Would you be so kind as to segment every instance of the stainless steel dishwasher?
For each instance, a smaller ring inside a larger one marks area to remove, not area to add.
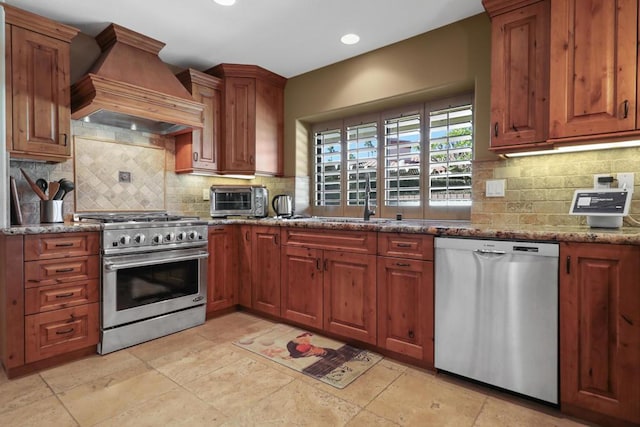
[[[435,238],[435,368],[443,370],[552,403],[558,404],[558,244],[447,238]]]

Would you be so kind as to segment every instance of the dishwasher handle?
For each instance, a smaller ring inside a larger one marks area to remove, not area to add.
[[[506,253],[505,251],[497,250],[491,250],[479,249],[475,249],[474,252],[483,255],[505,255]]]

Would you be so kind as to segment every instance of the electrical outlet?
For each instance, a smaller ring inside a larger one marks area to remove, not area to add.
[[[209,201],[210,199],[210,189],[208,188],[204,188],[206,189],[202,189],[202,200],[205,201]]]
[[[618,188],[624,188],[632,192],[634,189],[634,173],[618,173],[617,176],[618,184]]]

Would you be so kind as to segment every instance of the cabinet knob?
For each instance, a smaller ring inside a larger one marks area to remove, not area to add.
[[[414,331],[413,330],[409,330],[408,333],[408,337],[412,339],[415,337]]]

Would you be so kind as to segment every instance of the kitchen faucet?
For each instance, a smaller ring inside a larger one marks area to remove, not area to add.
[[[370,195],[371,191],[370,178],[370,174],[367,174],[367,178],[365,186],[365,196],[364,213],[363,217],[364,221],[369,221],[370,217],[375,214],[375,210],[370,209]]]

